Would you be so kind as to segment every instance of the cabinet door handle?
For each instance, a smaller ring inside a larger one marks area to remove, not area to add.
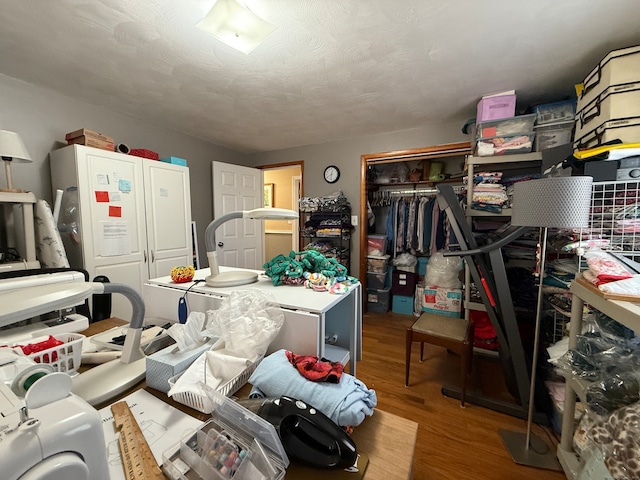
[[[154,252],[155,251],[151,250],[151,262],[154,263],[155,261],[155,257]]]
[[[144,263],[147,263],[147,254],[146,249],[143,253],[144,261]]]

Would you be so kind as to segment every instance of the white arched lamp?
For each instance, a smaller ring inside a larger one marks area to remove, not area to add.
[[[0,130],[0,156],[4,162],[7,181],[7,189],[0,189],[0,191],[9,192],[23,192],[23,190],[13,188],[13,184],[11,170],[11,166],[12,162],[32,162],[31,158],[19,134],[10,131]]]
[[[256,282],[258,277],[257,273],[246,270],[245,271],[239,270],[220,272],[217,257],[216,249],[215,232],[220,225],[234,219],[240,219],[281,220],[298,218],[298,213],[292,210],[277,208],[268,208],[264,207],[246,211],[237,211],[226,214],[210,222],[205,231],[205,243],[207,251],[207,255],[210,271],[210,275],[205,278],[206,285],[213,287],[230,287],[248,284]]]
[[[72,378],[72,392],[94,406],[104,402],[124,392],[144,379],[146,371],[146,358],[140,346],[145,309],[143,300],[137,292],[128,286],[116,283],[84,282],[86,283],[59,283],[33,286],[0,293],[0,327],[52,311],[77,305],[93,294],[118,293],[126,296],[132,306],[132,318],[126,336],[121,358],[97,366]]]

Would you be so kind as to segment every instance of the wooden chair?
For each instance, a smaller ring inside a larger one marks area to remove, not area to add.
[[[461,356],[461,406],[464,407],[467,378],[471,372],[473,352],[473,342],[474,330],[473,323],[465,319],[445,316],[425,312],[419,318],[406,332],[406,379],[405,386],[409,387],[409,377],[412,342],[420,342],[420,361],[423,362],[424,343],[427,343],[440,346]]]

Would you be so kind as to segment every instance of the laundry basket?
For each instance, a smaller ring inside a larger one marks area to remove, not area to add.
[[[46,364],[50,366],[57,372],[64,372],[70,374],[76,373],[81,364],[82,350],[82,346],[85,335],[74,333],[64,333],[60,334],[50,335],[63,343],[60,345],[26,355],[31,359],[37,363]],[[21,345],[32,344],[47,340],[50,337],[38,337],[25,342],[21,342]]]

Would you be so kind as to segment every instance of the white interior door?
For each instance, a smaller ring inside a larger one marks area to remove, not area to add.
[[[218,218],[223,215],[234,211],[251,210],[263,206],[264,191],[263,186],[263,174],[261,170],[253,168],[213,161],[213,204],[214,218]],[[220,265],[254,269],[261,269],[263,261],[264,237],[264,225],[262,220],[236,219],[225,223],[215,232],[217,257]]]

